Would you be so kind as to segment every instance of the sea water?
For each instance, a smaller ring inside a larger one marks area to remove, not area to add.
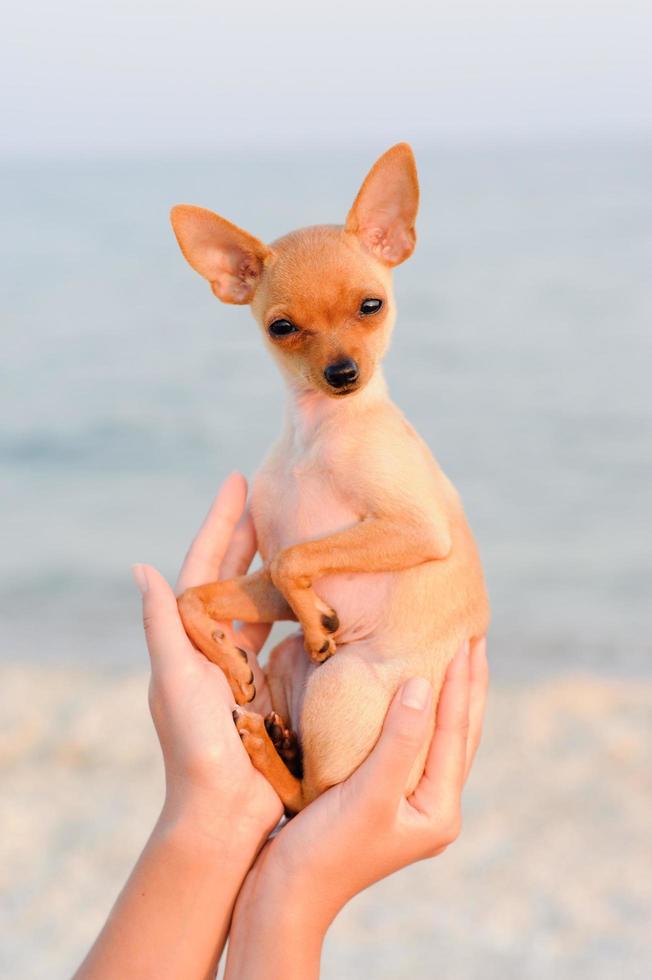
[[[237,468],[250,475],[280,427],[284,405],[283,387],[247,309],[221,305],[184,262],[170,229],[167,210],[181,201],[210,207],[267,241],[299,225],[342,222],[366,170],[383,146],[220,150],[198,157],[26,160],[1,166],[0,472],[2,483],[2,547],[0,551],[1,657],[121,668],[145,665],[138,601],[128,568],[133,561],[155,563],[171,580],[223,476]],[[460,491],[481,548],[494,610],[490,657],[498,677],[525,677],[558,670],[596,669],[613,673],[649,673],[652,624],[652,394],[652,147],[649,143],[576,143],[416,146],[423,194],[416,255],[395,273],[399,319],[385,368],[392,395],[424,437]]]

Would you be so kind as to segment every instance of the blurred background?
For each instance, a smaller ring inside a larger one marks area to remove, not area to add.
[[[100,5],[67,0],[14,7],[5,13],[0,58],[1,361],[0,376],[2,506],[0,698],[0,809],[1,973],[14,979],[71,974],[100,927],[159,810],[163,777],[146,704],[147,665],[130,563],[148,561],[172,578],[222,478],[235,467],[250,475],[281,425],[283,389],[246,309],[223,307],[183,261],[168,224],[168,207],[181,201],[209,206],[265,240],[304,224],[341,222],[372,161],[393,142],[409,140],[417,155],[423,194],[417,253],[395,276],[399,316],[386,371],[393,396],[425,438],[462,494],[484,558],[494,611],[490,648],[493,688],[485,739],[465,800],[465,832],[446,856],[399,874],[359,897],[335,922],[324,953],[324,978],[635,978],[652,972],[651,616],[652,400],[649,383],[652,311],[652,15],[644,2],[508,2],[303,4],[285,1],[222,9],[206,2],[110,2]]]

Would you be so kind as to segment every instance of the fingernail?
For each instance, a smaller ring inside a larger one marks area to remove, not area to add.
[[[149,585],[145,566],[141,564],[134,564],[132,567],[132,574],[135,582],[141,594],[144,595],[148,590]]]
[[[431,686],[428,680],[422,677],[412,677],[404,684],[401,694],[401,704],[415,710],[422,711],[425,709],[429,702],[431,694]]]

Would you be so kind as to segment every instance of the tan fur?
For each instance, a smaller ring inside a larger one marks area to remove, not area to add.
[[[246,704],[252,692],[243,686],[241,655],[215,637],[215,618],[266,621],[297,618],[303,632],[273,651],[267,671],[269,691],[261,692],[253,707],[272,706],[301,736],[305,774],[298,786],[282,775],[257,722],[253,761],[264,771],[289,809],[295,810],[354,771],[376,742],[391,696],[404,679],[419,674],[429,678],[438,692],[447,663],[463,640],[485,634],[490,612],[479,557],[457,493],[422,440],[389,399],[380,367],[395,320],[390,268],[407,258],[414,248],[418,187],[412,151],[401,143],[380,157],[365,181],[343,227],[321,226],[295,231],[268,246],[202,209],[174,209],[172,218],[184,255],[230,301],[248,291],[254,315],[289,387],[289,407],[284,431],[257,474],[252,488],[251,507],[264,568],[252,576],[189,590],[178,600],[184,623],[195,644],[227,671],[237,703]],[[323,371],[343,358],[353,358],[360,371],[355,387],[340,394],[329,385]],[[302,329],[285,337],[271,338],[268,326],[283,317]],[[384,301],[379,313],[361,316],[360,303],[369,297]],[[423,757],[414,768],[413,785],[423,769]]]

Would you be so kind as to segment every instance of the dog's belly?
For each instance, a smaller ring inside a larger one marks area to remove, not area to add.
[[[360,519],[359,515],[334,493],[327,481],[312,474],[300,474],[296,472],[283,474],[281,481],[256,480],[252,495],[252,513],[256,526],[260,552],[267,563],[279,552],[294,545],[342,531],[355,525]],[[340,624],[337,636],[338,645],[371,636],[385,624],[395,573],[339,573],[315,580],[314,587],[317,594],[337,612]]]

